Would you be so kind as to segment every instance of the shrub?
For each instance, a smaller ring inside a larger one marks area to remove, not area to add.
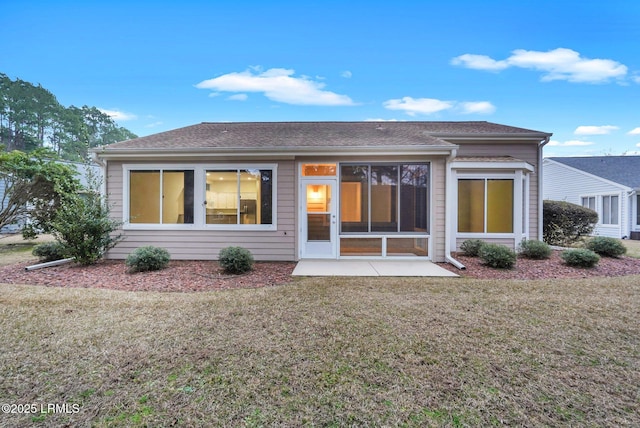
[[[543,237],[545,242],[552,245],[568,245],[578,241],[581,237],[591,234],[598,220],[598,216],[596,212],[590,209],[574,204],[562,201],[555,201],[545,200],[543,203]]]
[[[561,257],[565,262],[569,266],[589,268],[594,267],[598,262],[600,258],[596,253],[588,249],[570,249],[562,252]]]
[[[143,247],[139,247],[130,254],[128,256],[125,262],[126,266],[129,268],[129,272],[140,272],[160,270],[165,268],[168,266],[170,259],[170,253],[165,249],[152,246],[147,246]]]
[[[460,248],[463,253],[468,256],[475,257],[479,255],[480,249],[485,243],[485,242],[479,239],[468,239],[461,244]]]
[[[64,246],[58,242],[44,242],[46,243],[39,244],[34,247],[31,253],[38,258],[40,262],[47,262],[60,260],[65,258]]]
[[[543,241],[535,240],[523,240],[519,246],[519,253],[524,257],[531,259],[541,260],[542,259],[547,259],[551,256],[552,250],[550,246]]]
[[[231,246],[222,249],[219,254],[219,263],[225,272],[235,274],[243,274],[253,269],[254,259],[250,251],[242,247],[237,247]]]
[[[607,237],[595,237],[586,242],[586,248],[602,256],[609,257],[618,257],[626,253],[627,249],[618,239]]]
[[[479,255],[485,264],[493,268],[510,269],[516,264],[516,252],[507,247],[502,245],[485,243],[480,247]]]

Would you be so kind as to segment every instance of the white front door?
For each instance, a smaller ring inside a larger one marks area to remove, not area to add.
[[[301,212],[301,258],[337,258],[337,210],[336,179],[306,179],[301,181],[301,195],[300,199],[302,203]]]

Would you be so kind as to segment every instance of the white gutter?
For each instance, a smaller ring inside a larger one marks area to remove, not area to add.
[[[445,214],[445,260],[459,269],[463,270],[467,268],[459,261],[453,258],[451,254],[452,215],[451,210],[453,197],[452,182],[452,162],[457,154],[457,149],[453,149],[450,154],[446,159],[445,194],[445,207],[446,205]]]
[[[543,176],[542,170],[543,166],[543,149],[546,144],[550,142],[551,134],[549,134],[539,143],[538,158],[538,238],[539,242],[543,240]]]

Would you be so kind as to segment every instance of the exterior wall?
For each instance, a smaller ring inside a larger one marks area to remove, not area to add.
[[[295,199],[296,179],[293,161],[279,161],[277,172],[277,230],[272,231],[204,230],[123,230],[124,240],[108,253],[109,258],[119,259],[126,258],[130,252],[141,246],[151,245],[167,248],[173,259],[184,260],[197,259],[212,260],[217,259],[219,251],[223,248],[232,245],[242,246],[251,251],[256,260],[287,261],[295,260]],[[109,202],[112,206],[111,213],[114,218],[123,220],[123,162],[109,161],[107,165],[107,194]],[[200,164],[213,164],[216,160],[211,160]]]
[[[544,184],[543,199],[564,201],[579,205],[582,205],[582,197],[596,197],[596,210],[599,214],[598,222],[592,235],[620,238],[629,236],[632,211],[626,187],[618,185],[591,175],[552,161],[544,161]],[[601,223],[602,197],[610,195],[619,197],[619,225],[606,225]]]

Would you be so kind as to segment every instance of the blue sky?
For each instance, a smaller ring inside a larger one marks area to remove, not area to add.
[[[640,4],[637,0],[607,1],[401,1],[189,1],[28,1],[10,0],[3,2],[0,14],[0,73],[40,84],[54,93],[62,105],[93,105],[112,115],[119,124],[142,136],[206,121],[246,121],[483,120],[554,133],[545,151],[545,156],[640,154]]]

